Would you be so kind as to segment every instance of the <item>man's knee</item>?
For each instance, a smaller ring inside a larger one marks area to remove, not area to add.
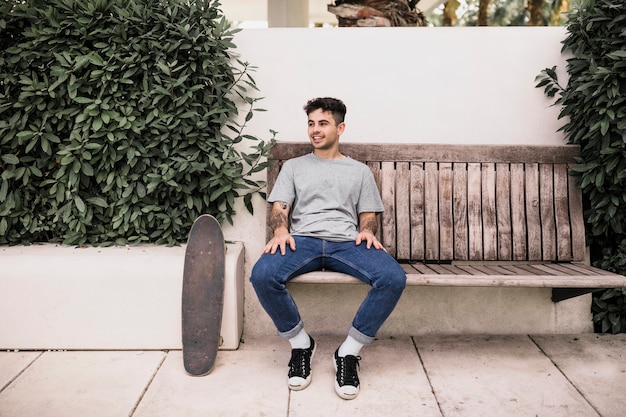
[[[251,272],[250,281],[254,288],[270,287],[274,288],[281,285],[281,276],[277,271],[280,269],[272,256],[268,255],[262,255],[253,267]]]
[[[406,274],[402,268],[398,263],[394,261],[394,266],[389,268],[387,276],[388,278],[388,286],[399,292],[401,292],[405,289],[406,285]]]
[[[253,267],[251,272],[250,281],[254,288],[261,286],[267,285],[271,277],[269,273],[271,271],[265,265],[266,263],[259,260]]]

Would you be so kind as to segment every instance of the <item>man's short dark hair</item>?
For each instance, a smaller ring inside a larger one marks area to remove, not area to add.
[[[309,100],[304,107],[304,109],[307,115],[316,110],[320,109],[324,112],[331,112],[335,121],[336,125],[338,125],[344,121],[346,112],[346,107],[344,103],[340,100],[335,98],[327,97],[322,97]]]

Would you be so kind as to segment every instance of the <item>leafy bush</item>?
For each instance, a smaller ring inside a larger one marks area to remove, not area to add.
[[[205,212],[232,223],[236,198],[243,197],[247,210],[252,211],[251,196],[262,189],[263,183],[248,177],[266,167],[264,160],[274,140],[265,141],[243,133],[246,124],[257,110],[257,99],[247,93],[256,88],[251,65],[240,61],[231,53],[234,32],[219,10],[219,2],[208,0],[10,0],[0,8],[0,244],[26,244],[40,241],[103,245],[147,242],[172,245],[186,240],[189,228],[197,216]],[[246,109],[245,116],[238,117],[238,108]]]
[[[611,332],[615,334],[626,332],[626,320],[623,319],[626,317],[626,288],[618,288],[604,291],[599,295],[593,299],[592,310],[594,314],[593,320],[599,327],[599,331],[603,333]]]
[[[562,128],[570,143],[581,145],[581,156],[572,172],[580,177],[580,184],[587,204],[585,215],[594,265],[622,274],[626,274],[626,171],[626,36],[626,4],[621,0],[586,1],[569,16],[568,35],[562,47],[574,56],[568,60],[567,69],[570,78],[566,88],[559,85],[556,68],[544,69],[537,87],[543,87],[546,94],[550,97],[558,96],[556,103],[563,105],[559,118],[566,118],[567,122]],[[624,292],[610,290],[608,296],[600,294],[594,301],[595,321],[602,321],[611,314],[611,325],[602,327],[613,331],[626,328],[626,313],[623,308]],[[613,309],[607,302],[610,298],[619,300],[621,296],[622,308]]]

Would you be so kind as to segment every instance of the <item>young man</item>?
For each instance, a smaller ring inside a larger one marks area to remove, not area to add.
[[[303,273],[324,269],[350,274],[372,286],[357,312],[345,340],[333,354],[336,372],[335,389],[340,398],[354,399],[360,390],[357,371],[361,348],[372,342],[377,332],[395,307],[405,287],[406,276],[402,268],[386,251],[375,235],[378,228],[376,214],[384,210],[372,173],[367,166],[339,152],[339,139],[345,128],[344,120],[346,108],[342,101],[332,98],[318,98],[309,101],[304,108],[308,118],[308,133],[313,153],[287,161],[283,166],[268,200],[272,205],[269,224],[274,233],[252,271],[251,281],[261,304],[273,321],[280,335],[290,342],[292,350],[288,376],[288,387],[293,390],[305,389],[311,381],[311,359],[315,350],[315,341],[307,334],[295,303],[285,285],[291,279]]]

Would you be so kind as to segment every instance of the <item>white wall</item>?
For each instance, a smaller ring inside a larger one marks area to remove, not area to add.
[[[182,345],[181,326],[181,295],[186,245],[174,247],[148,245],[120,247],[78,247],[50,244],[28,246],[0,246],[0,349],[180,349]],[[244,247],[238,244],[228,244],[226,252],[224,302],[221,331],[223,342],[221,349],[237,349],[243,328]]]
[[[559,125],[556,119],[557,109],[551,108],[541,89],[534,88],[534,79],[543,68],[555,65],[564,66],[560,42],[565,36],[564,28],[337,28],[333,29],[246,29],[235,36],[236,50],[243,59],[259,67],[255,78],[265,100],[261,104],[270,111],[255,121],[254,129],[265,133],[270,128],[279,131],[281,140],[302,140],[306,131],[302,105],[310,98],[323,95],[338,96],[348,105],[348,128],[342,139],[355,142],[370,141],[466,143],[560,143],[561,138],[555,131]]]
[[[566,59],[561,53],[561,42],[566,36],[565,29],[558,27],[518,28],[423,28],[245,29],[236,35],[234,41],[241,59],[259,67],[253,75],[264,99],[259,103],[267,112],[255,114],[246,133],[268,139],[270,129],[280,132],[276,139],[284,141],[306,141],[306,116],[301,108],[309,98],[327,95],[341,98],[349,108],[342,142],[390,142],[551,145],[564,143],[563,135],[557,131],[564,122],[557,119],[559,110],[535,85],[535,78],[543,68],[558,65],[564,83]],[[548,291],[539,298],[528,293],[529,302],[511,310],[511,299],[522,300],[524,296],[501,289],[498,297],[489,296],[493,291],[462,292],[468,297],[455,297],[454,304],[460,308],[457,315],[446,317],[455,324],[448,328],[435,321],[441,319],[440,315],[416,311],[419,294],[427,294],[419,289],[410,289],[408,299],[401,304],[386,326],[392,333],[453,332],[487,332],[492,333],[586,331],[590,329],[588,299],[556,304],[551,303]],[[225,227],[227,239],[243,241],[246,248],[246,278],[262,250],[265,238],[265,202],[257,197],[254,216],[249,216],[241,205],[233,227]],[[303,311],[320,332],[343,331],[349,326],[350,313],[346,313],[339,328],[322,315],[316,316],[320,304],[336,305],[346,300],[348,289],[338,291],[333,301],[324,297],[329,292],[319,288],[293,289]],[[246,332],[255,334],[276,332],[259,305],[252,288],[246,283]],[[476,318],[483,306],[489,304],[496,311],[509,311],[513,317],[527,316],[526,311],[537,311],[536,302],[543,303],[539,321],[495,320],[496,325]],[[448,305],[447,290],[439,291],[440,299],[433,298],[429,289],[427,300],[433,305]],[[360,298],[351,294],[350,311],[357,309]],[[411,320],[401,318],[420,316],[419,328],[411,328]],[[485,299],[476,299],[474,294],[485,294]]]

